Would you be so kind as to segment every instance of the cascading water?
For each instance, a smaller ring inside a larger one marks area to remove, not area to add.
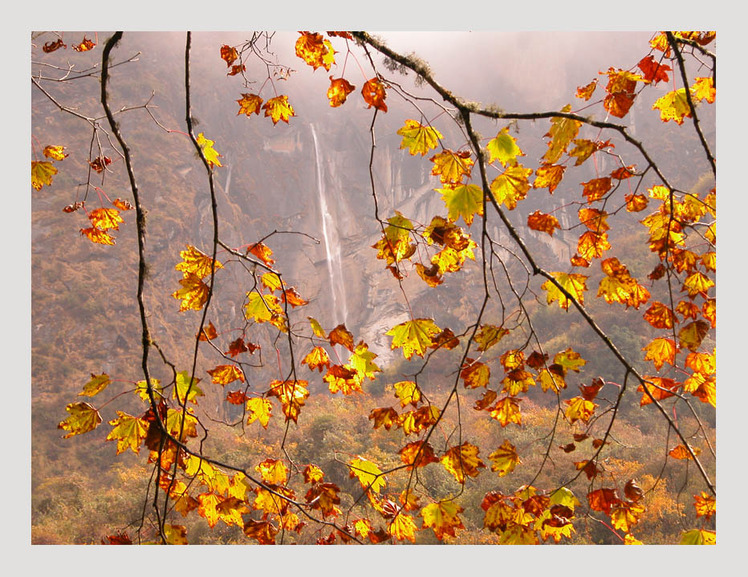
[[[347,303],[341,256],[341,247],[335,223],[328,207],[326,189],[317,135],[313,124],[310,124],[314,145],[316,168],[318,196],[321,216],[322,230],[325,246],[328,273],[333,309],[332,314],[336,324],[346,323],[347,314]]]

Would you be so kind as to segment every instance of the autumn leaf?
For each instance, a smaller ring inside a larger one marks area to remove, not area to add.
[[[636,525],[646,510],[644,504],[633,502],[622,501],[612,506],[610,514],[612,523],[615,528],[624,532],[628,533],[634,525]]]
[[[348,349],[349,351],[354,352],[354,338],[352,333],[346,328],[344,324],[340,324],[331,331],[328,336],[328,340],[332,346],[340,345]]]
[[[602,488],[601,489],[595,490],[587,494],[587,497],[590,508],[595,511],[599,511],[609,515],[613,506],[621,502],[616,489]]]
[[[710,325],[706,322],[701,320],[697,320],[691,322],[683,327],[678,334],[679,343],[681,347],[686,348],[692,351],[696,351],[699,347],[709,331]]]
[[[693,460],[692,452],[694,456],[698,456],[702,451],[697,447],[690,447],[691,451],[690,452],[685,445],[679,444],[668,452],[668,455],[673,458],[680,460]]]
[[[326,350],[320,346],[316,346],[311,350],[301,362],[301,364],[307,364],[310,370],[317,370],[322,373],[323,368],[329,368],[331,363],[330,358]]]
[[[652,327],[660,329],[671,329],[678,321],[671,308],[664,304],[656,301],[652,303],[648,310],[644,313],[644,318]]]
[[[430,160],[434,165],[431,170],[431,174],[440,177],[440,181],[444,184],[451,185],[455,185],[461,183],[464,177],[470,177],[471,172],[474,162],[470,157],[470,151],[455,152],[447,149],[433,156]]]
[[[295,116],[294,109],[288,101],[287,95],[280,95],[266,101],[262,108],[265,112],[265,117],[270,117],[274,125],[281,120],[288,124],[289,118]]]
[[[403,354],[406,360],[409,360],[414,354],[423,357],[426,350],[433,345],[433,337],[441,332],[441,329],[436,325],[432,319],[419,318],[400,323],[384,334],[394,337],[391,344],[391,349],[402,348]]]
[[[270,458],[263,461],[256,466],[255,469],[260,474],[263,481],[264,482],[271,485],[285,485],[288,479],[288,469],[282,461]]]
[[[318,33],[302,32],[295,45],[295,54],[302,59],[315,70],[319,67],[321,67],[328,71],[334,62],[334,51],[331,42]]]
[[[314,335],[320,338],[325,339],[327,338],[325,332],[318,321],[312,317],[306,317],[309,321],[313,331]]]
[[[176,382],[173,395],[182,405],[186,402],[192,402],[197,404],[196,397],[205,395],[198,385],[198,383],[202,380],[198,378],[190,378],[190,377],[187,371],[179,371],[176,376]]]
[[[187,245],[186,250],[180,251],[180,256],[182,261],[175,266],[176,270],[183,272],[186,277],[188,273],[192,273],[200,278],[204,278],[210,275],[214,269],[217,270],[224,266],[218,261],[213,259],[192,245]]]
[[[474,339],[478,345],[478,350],[482,352],[486,351],[495,345],[505,336],[509,334],[509,330],[504,328],[489,324],[483,324],[476,334]]]
[[[266,428],[272,415],[272,404],[269,400],[258,397],[251,398],[246,401],[246,409],[248,414],[247,425],[257,421],[261,424],[263,428]]]
[[[220,49],[220,56],[226,63],[229,68],[239,57],[238,51],[235,48],[228,45],[222,45]]]
[[[652,105],[652,110],[660,110],[660,117],[663,122],[668,122],[672,120],[681,125],[686,117],[691,118],[691,110],[688,103],[685,87],[669,92],[661,97]]]
[[[586,182],[582,182],[583,188],[583,195],[587,198],[588,202],[593,202],[601,199],[612,189],[612,182],[610,177],[602,177],[600,178],[596,178]]]
[[[515,138],[509,134],[509,128],[505,127],[492,139],[487,143],[487,150],[489,154],[488,162],[491,163],[498,159],[503,167],[517,165],[517,157],[525,155],[517,144]]]
[[[181,525],[164,524],[163,529],[167,544],[172,545],[184,545],[188,544],[186,527]]]
[[[268,394],[276,397],[280,400],[283,412],[287,421],[292,420],[297,423],[298,416],[305,401],[309,395],[308,386],[308,382],[303,380],[288,380],[284,381],[272,380]]]
[[[685,531],[682,535],[680,543],[682,545],[716,545],[716,533],[713,531],[701,529],[692,529],[694,530]]]
[[[414,441],[405,445],[399,452],[402,462],[408,465],[408,470],[424,467],[431,463],[440,461],[435,455],[432,447],[428,442],[420,441]]]
[[[551,127],[549,131],[544,137],[550,138],[547,150],[543,157],[544,164],[552,164],[556,162],[566,150],[569,144],[576,138],[580,128],[581,122],[577,120],[563,117],[553,117],[551,120]],[[570,104],[562,108],[560,112],[567,113],[572,109]]]
[[[383,426],[386,430],[390,430],[392,426],[397,425],[398,418],[399,416],[395,409],[389,407],[384,408],[376,408],[371,411],[368,419],[374,421],[373,427],[376,429]]]
[[[386,480],[378,466],[374,463],[361,457],[358,457],[348,462],[351,478],[357,478],[364,489],[366,490],[370,489],[379,494],[386,485]]]
[[[367,108],[375,107],[377,109],[387,113],[388,108],[384,101],[387,95],[386,94],[385,85],[377,77],[373,77],[366,82],[362,88],[361,92],[364,99],[367,104]]]
[[[709,103],[714,103],[716,96],[716,90],[713,83],[713,79],[710,77],[697,77],[690,89],[691,93],[696,100],[705,100]]]
[[[130,448],[135,454],[139,453],[140,447],[147,434],[148,428],[147,424],[141,419],[130,415],[121,411],[115,411],[118,418],[108,422],[114,427],[105,440],[117,440],[117,455],[123,452]]]
[[[667,82],[669,78],[668,72],[672,71],[672,68],[666,64],[656,61],[652,55],[649,55],[640,60],[637,65],[644,75],[644,80],[651,83],[656,84],[661,81]]]
[[[93,41],[84,36],[83,40],[78,44],[71,45],[73,49],[78,52],[84,52],[92,50],[96,45]]]
[[[272,256],[273,253],[271,249],[262,242],[258,242],[251,245],[247,248],[247,254],[251,254],[260,259],[263,263],[269,267],[271,267],[275,262]]]
[[[111,382],[109,375],[105,373],[98,375],[94,375],[92,372],[91,378],[84,386],[83,390],[77,395],[82,396],[86,396],[93,397],[106,388]]]
[[[550,304],[557,300],[561,309],[568,310],[572,298],[580,304],[584,304],[584,293],[587,289],[586,284],[587,277],[582,274],[554,272],[552,275],[557,282],[566,292],[569,296],[563,292],[558,286],[549,279],[540,287],[547,291],[547,303]]]
[[[275,537],[279,530],[273,523],[267,520],[256,521],[250,518],[244,522],[243,531],[248,538],[254,539],[260,544],[275,544]]]
[[[403,137],[401,142],[400,149],[408,149],[411,155],[419,154],[423,156],[428,152],[438,146],[439,140],[443,137],[441,133],[433,127],[422,125],[417,121],[408,118],[403,126],[396,133]]]
[[[521,425],[521,413],[519,405],[520,399],[511,396],[507,396],[499,400],[489,413],[491,417],[499,421],[502,427],[504,427],[511,423]]]
[[[498,472],[499,476],[504,476],[512,472],[516,466],[522,462],[516,451],[516,447],[507,440],[505,440],[499,448],[489,455],[489,458],[492,463],[491,468],[492,471]]]
[[[597,79],[595,78],[588,84],[583,86],[577,87],[576,92],[576,97],[581,99],[587,101],[591,98],[594,93],[597,86]]]
[[[716,512],[716,499],[714,496],[702,491],[699,495],[694,495],[694,505],[697,517],[705,517],[708,521]]]
[[[425,405],[416,410],[403,413],[398,419],[398,424],[406,435],[417,433],[435,424],[438,420],[441,414],[439,409],[433,405]]]
[[[489,384],[490,372],[488,365],[478,361],[468,358],[460,373],[460,377],[463,379],[465,388],[474,388],[485,387]]]
[[[456,537],[456,529],[464,529],[464,525],[458,516],[464,510],[457,503],[450,499],[430,504],[421,509],[421,515],[423,519],[423,528],[429,527],[433,529],[437,539],[441,541],[447,536]]]
[[[241,370],[235,365],[219,365],[212,369],[206,372],[211,375],[213,384],[225,385],[237,380],[241,382],[245,382],[245,378]]]
[[[240,106],[240,108],[236,115],[244,114],[249,118],[253,113],[259,115],[262,106],[263,100],[259,95],[248,93],[243,93],[241,99],[236,101]]]
[[[476,214],[482,217],[483,213],[483,192],[481,188],[474,184],[459,184],[455,186],[447,186],[442,189],[438,189],[448,210],[448,217],[451,222],[456,222],[461,216],[466,224],[470,226]]]
[[[504,172],[495,178],[490,185],[490,189],[495,199],[498,204],[503,204],[510,210],[516,208],[518,202],[524,199],[531,186],[529,182],[529,177],[533,170],[524,168],[520,163],[507,168]]]
[[[61,161],[69,155],[64,152],[65,147],[58,145],[47,145],[43,150],[43,155],[54,160]]]
[[[353,368],[360,375],[362,380],[366,378],[373,380],[377,379],[375,373],[381,372],[381,370],[374,360],[378,355],[370,351],[367,346],[362,340],[356,347],[352,354],[349,358],[346,366]]]
[[[33,188],[38,191],[45,185],[50,186],[52,185],[52,177],[57,174],[58,170],[50,161],[32,161],[31,166],[31,179]]]
[[[545,214],[538,210],[529,215],[527,220],[527,224],[530,229],[546,233],[552,236],[556,229],[560,228],[560,224],[557,218],[550,214]]]
[[[102,421],[101,417],[97,410],[91,405],[85,402],[77,402],[68,404],[65,408],[69,415],[66,419],[58,424],[58,428],[69,432],[62,438],[68,438],[78,434],[82,434],[90,431],[96,428]]]
[[[331,84],[327,91],[327,97],[331,107],[338,107],[345,103],[348,95],[355,90],[355,86],[350,84],[348,81],[343,78],[334,78],[330,75]]]
[[[245,318],[260,323],[268,322],[272,324],[282,332],[287,330],[285,313],[280,305],[280,299],[274,295],[262,295],[255,291],[247,293],[248,302],[244,307]]]
[[[653,360],[656,370],[660,370],[665,362],[675,366],[675,355],[677,351],[677,347],[672,339],[664,338],[656,338],[643,348],[647,353],[644,360]]]
[[[62,39],[59,38],[55,41],[51,41],[44,44],[42,48],[43,52],[50,53],[55,51],[61,48],[67,48],[67,45],[63,43]]]
[[[203,133],[199,133],[196,139],[197,143],[201,149],[204,156],[208,164],[211,168],[215,166],[222,166],[219,159],[222,155],[217,152],[213,147],[214,141],[205,138]]]
[[[662,377],[644,376],[644,382],[638,386],[637,391],[644,393],[640,401],[640,406],[644,406],[653,402],[650,396],[659,401],[674,395],[675,390],[681,386],[681,384],[669,378]]]
[[[209,288],[198,275],[188,271],[179,282],[183,287],[170,295],[173,297],[181,300],[179,311],[182,312],[188,310],[201,310],[207,300],[209,293]]]
[[[570,423],[580,420],[587,423],[595,411],[596,404],[582,397],[574,397],[573,399],[569,399],[564,401],[567,406],[565,414]]]
[[[393,538],[400,541],[408,540],[415,544],[415,534],[417,527],[411,516],[401,512],[399,512],[388,526],[388,531]]]
[[[479,448],[476,446],[466,442],[459,446],[450,447],[439,460],[447,471],[451,473],[460,484],[464,484],[466,476],[471,477],[475,477],[480,473],[479,469],[486,466],[478,456]]]
[[[549,193],[553,193],[563,178],[566,167],[562,165],[547,164],[539,167],[536,171],[536,178],[533,184],[533,188],[549,188]]]

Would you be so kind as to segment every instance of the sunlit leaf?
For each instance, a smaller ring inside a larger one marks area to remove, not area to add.
[[[268,400],[263,398],[255,397],[256,398],[251,398],[246,401],[246,407],[248,416],[247,421],[247,425],[257,420],[266,429],[272,414],[272,403]]]
[[[520,400],[514,397],[508,396],[499,400],[489,413],[491,417],[499,421],[502,427],[504,427],[511,423],[521,425],[521,413],[519,405]]]
[[[62,438],[68,438],[78,434],[82,434],[90,431],[96,428],[102,421],[101,417],[97,410],[91,405],[85,402],[77,402],[68,404],[65,408],[69,415],[66,419],[58,424],[58,428],[69,432]]]
[[[518,202],[524,199],[531,186],[529,180],[529,176],[533,173],[532,169],[524,168],[520,163],[507,168],[504,172],[495,178],[490,185],[490,189],[495,199],[498,204],[503,204],[510,210],[516,208]]]
[[[552,164],[556,162],[566,150],[571,141],[576,138],[581,124],[578,120],[562,117],[553,117],[551,120],[551,127],[545,137],[550,138],[548,145],[548,149],[543,157],[543,161],[547,164]],[[561,112],[567,113],[572,109],[570,104],[562,108]]]
[[[566,292],[569,296],[560,290],[552,281],[548,280],[541,286],[547,293],[547,303],[550,304],[557,300],[561,309],[568,309],[572,298],[580,304],[584,304],[584,293],[587,289],[586,284],[587,277],[581,274],[555,272],[551,275]]]
[[[253,113],[259,115],[264,100],[258,95],[250,93],[243,93],[241,99],[237,100],[237,102],[240,106],[237,115],[244,114],[249,118]]]
[[[386,480],[378,466],[374,463],[361,457],[358,457],[348,462],[351,478],[356,477],[364,489],[370,489],[378,494],[386,485]]]
[[[563,178],[566,168],[564,165],[547,164],[539,167],[536,171],[536,177],[533,183],[533,188],[548,188],[550,193],[553,193],[560,183]]]
[[[441,329],[436,325],[432,319],[423,318],[419,318],[400,323],[385,333],[386,335],[394,337],[391,344],[391,349],[402,348],[405,359],[410,359],[414,354],[423,357],[427,349],[433,345],[433,337],[441,332]]]
[[[237,380],[245,383],[245,378],[241,370],[235,365],[219,365],[212,369],[206,372],[211,375],[213,384],[225,385]]]
[[[497,160],[504,166],[511,166],[517,164],[517,157],[525,155],[517,144],[515,138],[509,134],[509,128],[505,127],[492,139],[488,142],[487,147],[489,154],[488,162],[491,163]]]
[[[527,220],[527,224],[530,229],[546,233],[552,236],[556,229],[560,228],[560,224],[557,218],[550,214],[545,214],[538,210],[529,215]]]
[[[420,511],[423,518],[423,527],[429,527],[433,529],[437,539],[441,541],[447,536],[456,537],[456,529],[464,529],[464,526],[458,515],[464,510],[452,499],[429,504]]]
[[[179,371],[176,376],[176,384],[174,390],[174,398],[178,399],[182,404],[188,401],[196,403],[195,397],[205,395],[198,385],[201,379],[197,378],[190,378],[190,377],[187,371]]]
[[[407,119],[403,127],[396,131],[402,138],[400,149],[408,149],[411,155],[419,154],[423,156],[431,150],[435,149],[438,145],[439,141],[443,136],[439,131],[430,126],[425,126],[415,120]]]
[[[289,118],[295,116],[294,109],[288,101],[288,95],[280,95],[266,101],[262,108],[265,112],[265,117],[270,117],[274,124],[281,120],[288,124]]]
[[[287,421],[292,420],[297,423],[298,416],[309,394],[307,381],[299,380],[288,380],[284,381],[272,380],[268,394],[276,397],[280,400],[283,412]]]
[[[204,305],[207,301],[209,293],[209,287],[199,276],[191,272],[186,272],[183,278],[178,281],[183,287],[170,295],[177,299],[181,300],[179,311],[182,312],[188,310],[201,310]]]
[[[713,531],[701,529],[693,529],[688,531],[684,531],[679,544],[684,545],[716,545],[716,533]]]
[[[486,466],[478,456],[479,448],[476,446],[466,442],[459,446],[450,447],[439,460],[448,472],[450,472],[460,484],[464,484],[466,477],[475,477],[480,473],[479,469]]]
[[[79,394],[79,396],[86,396],[93,397],[106,388],[111,382],[109,375],[105,373],[98,375],[94,375],[92,372],[91,378],[84,386],[83,390]]]
[[[196,139],[197,143],[200,147],[207,162],[210,167],[218,166],[218,167],[222,166],[219,159],[222,155],[217,152],[213,147],[214,141],[205,138],[203,133],[199,133]]]
[[[451,150],[446,150],[433,156],[430,160],[434,165],[430,174],[439,176],[442,183],[454,185],[461,183],[464,177],[469,177],[471,172],[474,161],[470,157],[470,151],[455,152]]]
[[[652,105],[652,110],[660,110],[660,117],[663,122],[674,121],[678,124],[682,124],[686,117],[691,118],[691,111],[687,100],[686,89],[682,88],[669,92],[661,97]]]
[[[507,440],[505,440],[499,448],[489,455],[489,458],[492,463],[491,470],[497,472],[500,476],[504,476],[512,472],[516,466],[522,462],[516,451],[516,447]]]
[[[139,453],[140,447],[147,434],[148,428],[147,424],[141,419],[130,415],[121,411],[116,411],[117,418],[108,422],[114,427],[105,440],[117,440],[117,455],[123,452],[130,448],[135,454]]]
[[[329,78],[331,82],[330,86],[327,91],[327,97],[331,107],[338,107],[345,103],[348,95],[355,90],[355,86],[351,84],[344,78],[334,78],[331,75]]]
[[[384,84],[377,77],[373,77],[365,82],[362,88],[361,92],[364,99],[367,104],[367,108],[375,107],[377,109],[383,112],[387,112],[388,109],[386,103],[384,102],[387,96]]]
[[[334,51],[331,42],[318,33],[302,32],[295,45],[295,53],[315,70],[319,67],[323,67],[328,72],[334,62]]]

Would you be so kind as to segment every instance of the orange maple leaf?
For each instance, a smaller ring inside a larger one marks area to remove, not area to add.
[[[527,220],[527,224],[530,229],[542,232],[545,232],[552,236],[556,229],[560,228],[560,224],[557,218],[550,214],[545,214],[538,210],[529,215]]]
[[[259,115],[262,106],[263,100],[259,95],[248,93],[243,93],[242,98],[236,101],[240,106],[240,108],[236,115],[243,114],[249,117],[253,113]]]
[[[288,101],[287,95],[282,95],[269,99],[262,107],[265,111],[265,117],[271,117],[274,125],[281,120],[288,124],[289,118],[295,116],[294,109]]]
[[[330,75],[331,84],[327,91],[327,97],[329,100],[331,107],[338,107],[345,103],[348,95],[355,90],[355,86],[351,84],[344,78],[334,78]]]
[[[367,108],[375,107],[377,109],[387,113],[388,108],[385,102],[386,96],[385,85],[376,77],[367,80],[362,88],[361,92],[365,101],[368,105]]]
[[[326,39],[319,33],[302,32],[295,45],[295,54],[302,59],[315,70],[320,67],[328,71],[334,62],[334,50],[330,41]]]

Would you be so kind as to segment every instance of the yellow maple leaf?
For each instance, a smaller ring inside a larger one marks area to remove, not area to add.
[[[98,375],[94,375],[92,372],[91,378],[84,386],[83,390],[77,395],[82,396],[87,396],[91,397],[96,395],[107,387],[111,382],[109,375],[105,373]]]
[[[208,300],[209,288],[198,275],[191,272],[186,272],[183,278],[178,281],[183,287],[175,292],[170,296],[181,300],[179,312],[189,310],[200,310]]]
[[[489,413],[491,417],[499,421],[502,427],[507,426],[510,422],[521,426],[521,413],[519,405],[520,400],[514,397],[508,396],[499,400]]]
[[[458,504],[450,499],[427,505],[420,511],[423,518],[423,527],[432,527],[437,538],[441,541],[447,536],[456,537],[456,529],[464,529],[464,525],[458,515],[464,510]]]
[[[179,371],[176,376],[176,383],[173,393],[173,397],[179,400],[180,403],[190,401],[196,404],[195,398],[199,396],[205,396],[198,384],[202,379],[197,378],[190,378],[188,371],[184,371]]]
[[[397,131],[397,134],[403,137],[401,142],[400,149],[408,149],[411,155],[419,154],[423,156],[428,152],[438,146],[439,141],[443,136],[439,131],[430,126],[425,126],[414,120],[409,119],[405,121],[404,126]]]
[[[699,495],[694,495],[694,505],[697,517],[705,517],[707,520],[716,513],[716,499],[714,496],[702,491]]]
[[[246,400],[246,407],[248,415],[247,424],[250,424],[256,420],[259,421],[263,428],[267,428],[272,411],[272,403],[268,400],[263,398],[256,397]]]
[[[123,452],[130,448],[135,454],[139,453],[140,446],[147,434],[148,430],[148,426],[146,422],[139,418],[130,415],[121,411],[116,411],[118,418],[108,422],[115,428],[107,435],[106,440],[117,440],[117,455]]]
[[[677,124],[681,125],[686,117],[691,117],[691,110],[688,103],[685,87],[669,92],[661,97],[653,104],[652,109],[660,111],[660,117],[663,122],[667,122],[673,119]]]
[[[244,308],[245,318],[260,323],[268,322],[277,327],[280,331],[285,332],[287,329],[285,314],[280,304],[280,299],[274,295],[262,295],[256,291],[252,291],[247,294],[248,301]]]
[[[491,182],[490,189],[497,203],[503,204],[510,210],[516,208],[518,202],[524,199],[530,188],[529,177],[533,169],[527,169],[518,163],[509,167]]]
[[[536,171],[536,178],[533,184],[533,188],[549,188],[549,193],[553,193],[563,178],[566,167],[563,165],[548,164],[539,167]]]
[[[58,170],[50,161],[32,161],[31,166],[31,179],[33,188],[38,191],[45,185],[51,186],[52,182],[52,177],[57,174]]]
[[[305,401],[309,395],[308,386],[308,382],[303,380],[289,380],[283,381],[273,380],[270,385],[270,389],[268,394],[275,396],[280,400],[283,412],[287,421],[292,420],[297,423],[298,416]]]
[[[690,89],[692,95],[699,100],[705,100],[709,103],[714,103],[716,96],[716,89],[714,88],[713,79],[710,77],[697,77]]]
[[[692,529],[694,530],[685,531],[682,535],[680,543],[682,545],[716,545],[716,532],[708,530],[698,529]]]
[[[65,409],[70,414],[66,419],[58,424],[58,428],[69,432],[62,438],[68,438],[78,434],[82,434],[90,431],[96,428],[102,421],[101,417],[97,410],[91,405],[85,402],[77,402],[66,405]]]
[[[549,131],[545,136],[551,139],[548,145],[548,149],[542,159],[548,164],[552,164],[556,162],[565,151],[567,147],[577,136],[581,123],[580,121],[563,117],[553,117],[551,120],[551,127]],[[560,112],[568,113],[571,109],[571,105],[567,104]]]
[[[594,412],[597,405],[593,402],[578,396],[568,400],[563,401],[568,405],[566,409],[565,414],[571,423],[573,423],[578,420],[586,422],[590,419]]]
[[[282,95],[269,99],[262,107],[265,111],[265,116],[271,118],[275,125],[280,119],[288,124],[289,118],[295,116],[294,109],[288,101],[287,95]]]
[[[269,458],[259,463],[255,468],[255,470],[260,473],[263,482],[273,485],[284,485],[288,479],[288,469],[282,461],[270,458]]]
[[[437,154],[429,160],[434,163],[431,174],[439,176],[442,183],[447,184],[457,184],[461,182],[464,176],[469,178],[474,161],[470,157],[469,151],[457,152],[447,149],[442,152]]]
[[[450,222],[456,222],[461,216],[466,224],[470,226],[476,214],[482,217],[483,213],[483,192],[481,188],[474,184],[458,184],[454,186],[447,186],[442,189],[438,189],[448,210],[448,217]]]
[[[664,338],[656,338],[643,348],[646,352],[645,360],[652,360],[657,370],[659,370],[665,362],[675,365],[675,355],[677,351],[676,344],[672,339]]]
[[[217,166],[222,166],[219,159],[222,156],[213,147],[214,141],[207,139],[203,133],[199,133],[196,139],[197,143],[201,149],[206,160],[210,167]]]
[[[69,155],[64,152],[64,146],[58,145],[48,145],[43,149],[43,153],[45,157],[51,158],[54,160],[62,161],[66,157]]]
[[[415,544],[415,532],[417,528],[411,516],[401,512],[399,512],[391,522],[388,527],[388,531],[391,536],[397,540],[401,541],[408,540]]]
[[[492,139],[487,143],[487,150],[489,153],[489,163],[493,162],[497,159],[504,166],[511,166],[517,164],[517,157],[525,155],[516,142],[515,138],[509,134],[509,128],[505,127]]]
[[[301,364],[307,364],[310,370],[317,370],[322,373],[323,368],[329,368],[331,363],[330,358],[326,350],[320,346],[315,346],[304,358],[301,362]]]
[[[479,447],[466,442],[461,445],[452,447],[439,459],[446,470],[451,473],[460,484],[464,484],[466,477],[475,477],[480,473],[479,469],[485,467],[483,461],[478,457]]]
[[[378,494],[386,485],[386,480],[378,466],[373,462],[360,457],[350,460],[348,464],[350,471],[350,477],[358,479],[362,487],[366,490],[370,489]]]
[[[434,344],[433,337],[441,332],[441,329],[436,325],[432,319],[419,318],[400,323],[388,331],[386,335],[394,337],[391,345],[391,349],[402,348],[404,357],[409,360],[414,354],[423,357],[426,349]]]
[[[490,370],[489,366],[481,362],[468,358],[460,373],[460,377],[464,380],[464,386],[467,388],[474,388],[485,387],[489,384],[490,374]]]
[[[567,310],[571,302],[570,297],[574,299],[580,304],[584,304],[584,291],[587,290],[586,283],[587,277],[582,274],[554,272],[552,275],[561,287],[567,292],[569,296],[565,294],[549,279],[540,287],[547,291],[547,303],[550,304],[556,300],[561,308]]]
[[[250,93],[243,93],[242,98],[236,101],[240,106],[240,108],[236,115],[244,114],[249,117],[252,113],[259,115],[263,101],[263,99],[258,95]]]
[[[516,447],[507,440],[505,440],[499,448],[489,455],[489,458],[492,463],[491,470],[499,473],[499,476],[504,476],[510,473],[515,469],[516,465],[520,464],[521,460],[516,451]]]

